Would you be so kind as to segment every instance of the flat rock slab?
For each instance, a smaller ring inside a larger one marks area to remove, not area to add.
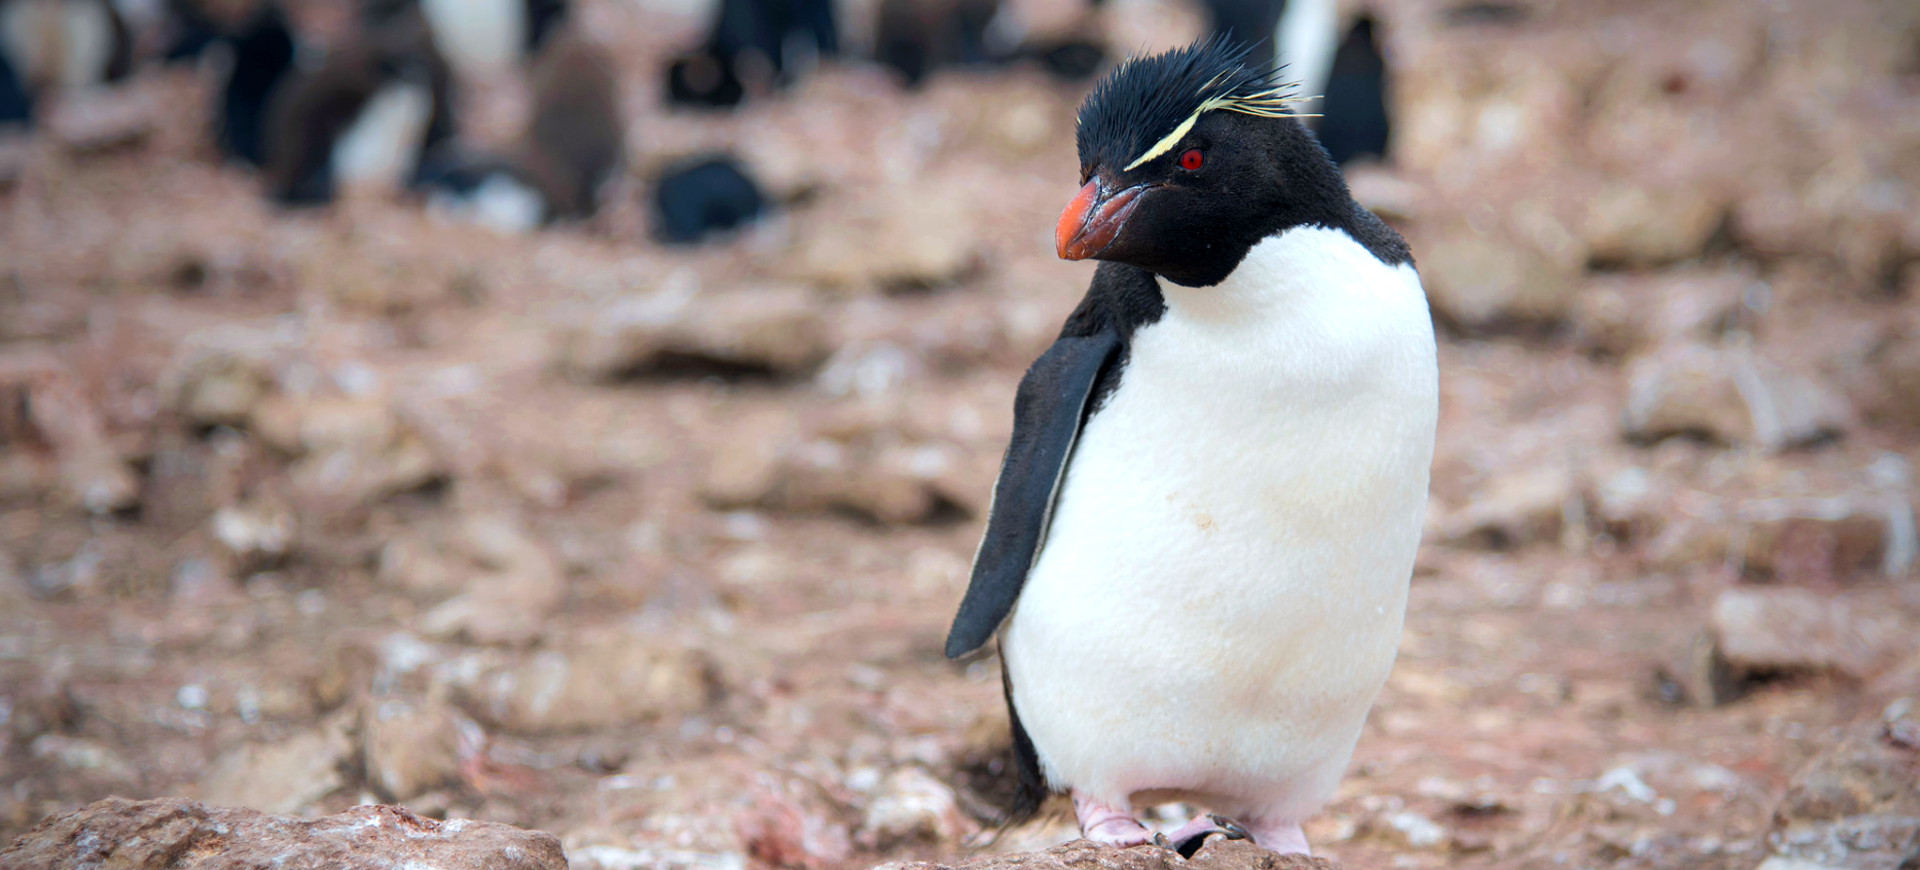
[[[72,870],[107,867],[117,870],[333,870],[390,870],[397,867],[429,867],[442,870],[563,870],[569,866],[559,840],[551,834],[494,823],[469,820],[435,821],[394,806],[361,806],[333,816],[305,819],[269,815],[250,809],[215,807],[180,798],[134,801],[111,797],[71,813],[49,817],[0,853],[0,866],[14,870]]]
[[[979,856],[951,866],[930,862],[907,862],[883,865],[874,870],[1038,870],[1339,870],[1338,866],[1324,859],[1295,855],[1280,855],[1244,841],[1230,841],[1214,837],[1190,860],[1166,849],[1150,846],[1122,849],[1096,844],[1087,840],[1077,840],[1042,851]]]

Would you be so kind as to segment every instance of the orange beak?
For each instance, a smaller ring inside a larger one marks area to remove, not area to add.
[[[1137,204],[1139,195],[1147,188],[1144,184],[1113,192],[1105,189],[1101,179],[1097,177],[1085,184],[1063,212],[1056,228],[1057,253],[1062,259],[1081,260],[1096,257],[1112,244]]]

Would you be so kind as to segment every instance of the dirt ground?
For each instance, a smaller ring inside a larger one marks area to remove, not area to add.
[[[656,64],[692,25],[669,9],[587,3],[596,36],[617,49],[630,117],[630,170],[599,218],[518,238],[438,221],[414,203],[371,192],[319,213],[276,212],[205,140],[205,83],[191,70],[148,71],[127,87],[151,111],[134,142],[93,148],[43,135],[21,147],[22,173],[0,192],[0,842],[53,813],[102,797],[178,795],[306,815],[376,801],[554,831],[578,867],[846,867],[1048,845],[1074,835],[1065,811],[991,841],[992,799],[1008,786],[997,662],[941,657],[1024,370],[1083,292],[1092,268],[1053,257],[1051,227],[1075,184],[1071,113],[1083,90],[1028,69],[947,75],[910,95],[872,68],[832,65],[791,92],[728,116],[672,114],[659,105]],[[1920,460],[1920,421],[1902,377],[1920,307],[1920,235],[1894,242],[1887,280],[1841,279],[1833,259],[1767,251],[1724,229],[1697,248],[1652,264],[1583,257],[1550,315],[1506,301],[1484,323],[1441,312],[1442,413],[1429,526],[1398,661],[1336,800],[1307,829],[1317,851],[1353,867],[1755,868],[1769,853],[1776,806],[1798,770],[1847,729],[1877,724],[1920,693],[1920,584],[1913,579],[1912,463]],[[747,234],[699,249],[667,249],[647,240],[643,177],[680,155],[733,146],[791,206]],[[1354,183],[1408,229],[1422,265],[1445,258],[1442,211],[1393,204],[1460,200],[1423,169],[1368,167]],[[504,80],[475,88],[472,135],[501,137],[524,107],[524,90]],[[1135,3],[1141,29],[1182,13]],[[1767,619],[1743,623],[1737,604],[1761,594]],[[1912,107],[1914,74],[1891,87]]]

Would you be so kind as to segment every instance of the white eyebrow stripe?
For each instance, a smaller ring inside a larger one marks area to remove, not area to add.
[[[1139,157],[1126,166],[1122,171],[1129,171],[1169,151],[1192,129],[1201,113],[1208,108],[1204,106],[1199,110],[1189,116],[1168,135],[1151,146]]]

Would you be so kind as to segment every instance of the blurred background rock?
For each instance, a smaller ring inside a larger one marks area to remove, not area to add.
[[[1111,55],[1174,46],[1246,11],[1174,1],[584,0],[521,3],[0,0],[0,486],[0,841],[97,798],[174,796],[309,816],[376,801],[554,831],[577,867],[847,867],[960,854],[992,826],[1006,771],[996,663],[939,656],[1008,428],[1014,383],[1085,289],[1091,270],[1054,259],[1050,231],[1076,180],[1072,110]],[[1887,0],[1658,3],[1651,0],[1345,0],[1289,9],[1315,27],[1324,131],[1359,197],[1410,237],[1442,337],[1442,420],[1428,531],[1399,665],[1359,747],[1354,775],[1308,837],[1351,867],[1895,867],[1920,845],[1912,804],[1920,655],[1913,463],[1920,459],[1920,4]],[[1072,835],[1061,818],[1000,838],[994,850],[1033,848]]]

